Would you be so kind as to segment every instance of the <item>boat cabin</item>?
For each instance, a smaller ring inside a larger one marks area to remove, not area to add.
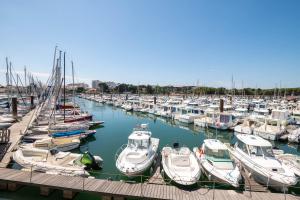
[[[235,148],[238,149],[243,152],[249,156],[254,157],[274,157],[274,156],[271,143],[268,141],[258,136],[252,135],[237,135],[237,141],[235,145]]]

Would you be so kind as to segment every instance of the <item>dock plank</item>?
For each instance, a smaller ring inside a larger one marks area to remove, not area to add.
[[[165,185],[145,183],[128,183],[120,181],[114,181],[98,179],[91,179],[87,178],[56,175],[47,174],[35,172],[32,173],[32,177],[30,182],[31,172],[4,168],[0,168],[0,181],[11,182],[16,182],[20,184],[35,186],[40,187],[40,186],[47,187],[54,189],[69,190],[76,192],[80,192],[82,191],[95,193],[101,195],[112,196],[116,196],[128,198],[136,198],[157,199],[170,200],[168,199],[180,200],[184,199],[195,200],[209,200],[213,199],[213,194],[214,190],[210,189],[201,188],[193,190],[183,190],[171,185]],[[285,195],[280,193],[262,192],[239,192],[232,190],[228,190],[216,189],[214,200],[247,200],[251,199],[256,200],[275,200],[273,199],[300,200],[299,196],[289,194]],[[85,184],[83,189],[83,180]]]

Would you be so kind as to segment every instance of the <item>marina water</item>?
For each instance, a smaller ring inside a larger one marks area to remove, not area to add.
[[[168,145],[171,146],[174,142],[178,142],[182,145],[189,147],[191,149],[202,144],[203,140],[207,138],[216,138],[225,143],[234,143],[235,139],[234,133],[231,131],[217,131],[213,129],[196,128],[193,124],[189,126],[152,115],[133,112],[127,112],[120,108],[116,108],[108,105],[77,98],[76,102],[80,105],[81,109],[93,114],[94,120],[101,120],[105,121],[104,125],[98,128],[94,137],[90,138],[84,142],[80,149],[75,151],[79,151],[83,152],[88,150],[95,155],[100,155],[104,161],[104,166],[102,170],[92,173],[91,173],[95,178],[99,178],[117,180],[126,180],[127,178],[119,173],[115,165],[115,155],[117,151],[123,144],[127,143],[127,139],[133,128],[142,123],[147,123],[152,133],[153,137],[161,139],[160,140],[159,150]],[[45,199],[44,197],[39,197],[39,188],[24,187],[14,193],[8,192],[0,192],[0,199],[20,199],[24,200],[29,199]],[[289,153],[300,155],[300,145],[291,145],[286,143],[276,142],[272,142],[273,145]],[[75,199],[99,199],[99,197],[89,195],[82,193],[75,197]],[[46,199],[59,199],[61,196],[58,191],[56,191],[48,197]],[[146,172],[145,176],[149,175],[149,171],[148,174]],[[13,166],[17,168],[19,166],[15,165]],[[132,181],[140,181],[138,180],[129,180]]]

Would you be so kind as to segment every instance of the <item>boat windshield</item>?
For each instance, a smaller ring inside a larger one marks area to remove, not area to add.
[[[274,157],[274,155],[271,147],[265,146],[249,146],[250,154],[252,155],[259,156],[270,157]]]
[[[139,140],[129,139],[128,144],[129,147],[134,148],[148,148],[148,147],[150,143],[150,139],[148,140]]]
[[[230,121],[230,116],[228,115],[220,115],[220,122],[223,123],[229,123]]]
[[[205,154],[208,156],[216,158],[225,159],[230,159],[230,156],[228,150],[222,149],[211,149],[207,147],[205,149]]]

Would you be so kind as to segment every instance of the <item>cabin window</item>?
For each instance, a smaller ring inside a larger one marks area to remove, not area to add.
[[[216,158],[226,159],[230,159],[230,156],[228,151],[223,149],[211,149],[207,147],[205,149],[205,153],[208,157],[209,156]]]
[[[274,157],[273,152],[271,147],[267,147],[253,146],[249,146],[250,154],[253,155],[258,156],[273,157],[273,155]]]
[[[248,154],[248,152],[246,144],[238,140],[238,145],[237,143],[238,148],[242,150],[244,153]]]
[[[271,147],[261,147],[263,153],[265,157],[274,157],[274,155]]]
[[[199,111],[197,110],[193,110],[193,113],[198,114],[199,114]]]
[[[221,115],[220,118],[220,122],[223,123],[228,123],[230,120],[230,116],[228,115]]]
[[[130,139],[129,141],[129,145],[127,145],[133,148],[138,148],[142,147],[147,148],[149,143],[149,140],[136,140]]]

